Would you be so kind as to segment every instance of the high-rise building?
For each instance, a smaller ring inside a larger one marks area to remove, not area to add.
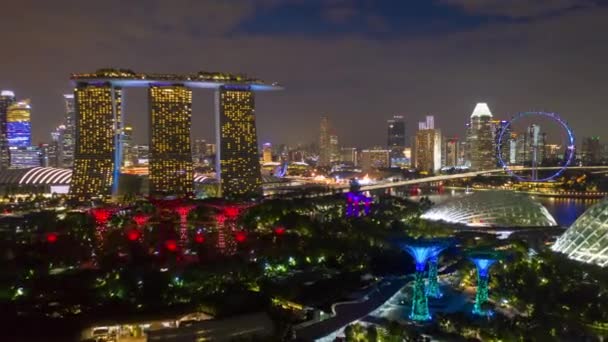
[[[268,163],[273,161],[272,158],[272,144],[270,143],[264,143],[263,146],[262,160],[264,163]]]
[[[43,162],[41,152],[39,146],[9,146],[10,156],[10,168],[13,169],[25,168],[40,167]]]
[[[600,163],[602,155],[602,146],[600,143],[600,138],[597,136],[590,137],[583,138],[581,151],[582,155],[582,161],[584,165],[596,165]]]
[[[7,138],[9,147],[24,147],[31,146],[31,123],[30,119],[31,115],[30,99],[16,102],[9,106],[7,113],[7,121],[6,126]]]
[[[426,125],[426,129],[435,129],[434,120],[434,116],[432,115],[427,115],[425,118]]]
[[[460,155],[459,151],[460,145],[459,139],[454,137],[455,138],[447,138],[443,139],[443,145],[442,158],[444,161],[442,166],[449,167],[453,167],[460,166],[459,159],[459,155]]]
[[[388,149],[391,150],[391,166],[400,166],[405,164],[404,148],[407,146],[406,141],[406,129],[405,122],[402,116],[394,116],[386,122],[388,127],[387,132],[388,137],[387,142]]]
[[[386,168],[390,166],[390,150],[379,148],[374,148],[372,149],[366,149],[362,150],[361,155],[361,167],[363,172],[368,172],[373,171],[380,168]]]
[[[10,160],[9,147],[7,137],[7,112],[9,107],[16,101],[15,96],[13,92],[9,90],[2,90],[0,93],[0,169],[4,169],[8,168],[10,164]]]
[[[133,149],[134,145],[133,138],[133,128],[130,126],[125,126],[122,130],[120,147],[121,146],[122,150],[121,154],[122,158],[122,167],[129,167],[134,165],[134,153]]]
[[[78,83],[74,95],[78,115],[76,121],[77,128],[75,138],[75,153],[74,168],[70,186],[70,194],[75,198],[81,200],[112,194],[112,185],[117,185],[118,166],[115,162],[115,147],[119,141],[122,120],[121,107],[121,99],[122,93],[121,89],[110,84]]]
[[[357,149],[353,147],[343,147],[342,149],[341,147],[340,161],[341,163],[348,164],[353,166],[357,166],[358,164],[358,156]]]
[[[199,138],[195,139],[192,145],[192,154],[193,162],[195,166],[201,166],[203,163],[207,154],[207,144],[205,139],[202,139]]]
[[[68,168],[73,166],[74,158],[75,136],[75,111],[74,94],[64,94],[65,111],[66,110],[63,126],[63,131],[61,141],[61,146],[59,147],[60,153],[59,157],[60,159],[60,166]]]
[[[320,125],[319,146],[319,151],[318,166],[326,167],[331,165],[331,156],[330,129],[330,123],[328,117],[322,117]]]
[[[494,145],[496,147],[495,151],[496,157],[496,166],[501,167],[500,159],[502,159],[505,163],[509,163],[512,138],[511,128],[508,121],[504,120],[493,120],[495,142]],[[501,132],[502,134],[502,140],[501,137]]]
[[[470,118],[470,122],[471,126],[468,141],[470,147],[471,169],[477,171],[490,170],[496,168],[494,131],[492,123],[492,115],[487,103],[478,103],[475,108]]]
[[[134,151],[135,166],[148,166],[149,164],[149,146],[147,145],[134,145],[133,149]]]
[[[339,144],[338,137],[334,132],[331,133],[329,138],[330,142],[330,162],[333,163],[338,162],[340,158]]]
[[[233,198],[256,197],[262,194],[262,185],[255,120],[255,106],[254,93],[248,88],[220,87],[216,94],[217,117],[215,122],[219,122],[219,149],[218,153],[220,165],[216,167],[216,171],[220,177],[222,195],[227,198]]]
[[[417,131],[415,138],[415,166],[418,170],[430,173],[434,173],[440,170],[442,157],[441,156],[441,152],[442,148],[441,143],[441,132],[437,129],[426,129]]]
[[[182,196],[187,196],[193,193],[193,168],[190,135],[192,99],[192,90],[184,86],[179,85],[163,86],[153,86],[149,87],[148,91],[150,114],[150,159],[149,163],[150,173],[150,194],[161,196],[173,195]]]

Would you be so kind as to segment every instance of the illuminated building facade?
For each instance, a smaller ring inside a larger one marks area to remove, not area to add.
[[[109,83],[97,84],[79,83],[75,90],[75,103],[77,107],[74,171],[70,187],[71,195],[79,199],[86,199],[103,195],[110,195],[118,173],[115,161],[115,155],[119,141],[119,132],[121,120],[121,89],[113,86]]]
[[[63,126],[63,130],[59,147],[60,153],[59,157],[60,161],[60,166],[65,167],[72,167],[74,162],[75,134],[75,111],[74,94],[64,94],[65,111],[66,110]]]
[[[25,100],[14,103],[8,107],[7,114],[6,130],[8,143],[9,147],[27,147],[31,145],[31,120],[30,122],[31,111],[30,100]]]
[[[170,74],[145,74],[123,69],[100,69],[93,73],[73,74],[71,78],[75,84],[74,98],[75,116],[75,142],[74,163],[70,194],[75,199],[83,200],[117,193],[119,171],[122,160],[124,137],[128,133],[123,127],[121,91],[122,87],[144,87],[148,89],[150,124],[149,164],[150,194],[188,196],[193,193],[193,161],[190,135],[191,121],[192,88],[217,89],[216,121],[217,151],[217,172],[226,197],[239,197],[244,195],[261,194],[261,177],[257,149],[254,108],[254,91],[275,90],[282,89],[277,83],[267,84],[260,80],[241,75],[213,72],[201,72],[186,75]],[[138,164],[145,164],[144,150],[134,146],[134,154]],[[214,150],[210,144],[207,152]]]
[[[317,165],[322,167],[326,167],[331,165],[331,155],[330,132],[330,123],[328,117],[322,117],[320,125],[319,148],[319,157]]]
[[[232,198],[255,197],[261,195],[261,186],[262,182],[258,152],[257,136],[255,122],[255,112],[254,93],[247,87],[222,87],[216,93],[217,116],[216,120],[219,124],[218,144],[219,164],[216,168],[220,180],[222,196],[226,198]]]
[[[271,143],[264,143],[263,146],[262,157],[262,161],[265,163],[269,163],[273,161],[272,158],[272,147]]]
[[[447,167],[451,167],[460,166],[459,157],[460,153],[459,152],[460,143],[458,138],[445,138],[444,142],[442,154],[443,166]]]
[[[406,129],[405,122],[403,116],[393,116],[393,118],[387,121],[387,145],[389,150],[391,150],[391,166],[402,166],[410,162],[405,160],[404,151],[406,144]]]
[[[193,171],[190,136],[192,95],[192,90],[182,86],[151,86],[148,90],[150,114],[150,159],[149,163],[150,173],[150,194],[155,195],[187,195],[193,193]]]
[[[469,141],[471,169],[477,171],[490,170],[496,168],[496,157],[494,136],[495,134],[492,123],[492,114],[486,103],[478,103],[475,108],[470,118],[470,131],[468,137]]]
[[[370,172],[380,168],[388,168],[390,164],[390,151],[386,149],[377,148],[375,149],[368,149],[362,150],[361,155],[361,167],[363,172]]]
[[[441,152],[442,148],[441,143],[441,132],[437,129],[426,129],[417,131],[415,138],[415,166],[418,170],[433,173],[437,172],[441,167]]]
[[[15,96],[13,92],[9,90],[2,90],[0,93],[0,169],[5,169],[9,167],[10,162],[9,147],[7,137],[7,116],[8,108],[16,101]]]

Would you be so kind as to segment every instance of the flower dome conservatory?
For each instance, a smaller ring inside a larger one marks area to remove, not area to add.
[[[591,263],[604,267],[608,266],[608,199],[605,199],[590,208],[572,224],[572,225],[564,234],[560,236],[552,247],[554,251],[566,254],[571,259],[587,263]]]
[[[542,227],[557,226],[556,221],[543,205],[535,201],[527,195],[504,191],[479,191],[469,195],[458,197],[437,205],[430,209],[421,216],[424,219],[435,221],[442,221],[474,227]]]

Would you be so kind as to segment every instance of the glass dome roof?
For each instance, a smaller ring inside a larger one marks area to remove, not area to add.
[[[469,195],[455,198],[435,206],[430,209],[421,216],[424,219],[435,221],[443,221],[477,227],[534,227],[557,226],[556,221],[543,205],[535,201],[527,195],[504,191],[479,191]]]
[[[587,263],[591,263],[604,267],[608,266],[608,199],[605,199],[590,208],[572,224],[572,225],[564,234],[560,236],[552,247],[554,251],[566,254],[571,259]]]

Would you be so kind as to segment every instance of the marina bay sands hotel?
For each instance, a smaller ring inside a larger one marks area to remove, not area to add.
[[[149,120],[149,190],[151,196],[188,196],[194,192],[190,133],[191,129],[192,88],[207,88],[215,91],[215,127],[217,147],[216,170],[222,196],[226,198],[250,197],[261,194],[261,179],[256,130],[254,91],[282,90],[278,84],[266,84],[259,80],[233,74],[201,72],[190,75],[158,74],[142,74],[128,70],[102,69],[90,74],[73,74],[71,78],[75,85],[74,95],[76,111],[76,129],[73,173],[70,186],[70,195],[75,199],[83,200],[116,194],[121,161],[121,137],[123,126],[122,89],[126,87],[146,87],[148,92]]]

